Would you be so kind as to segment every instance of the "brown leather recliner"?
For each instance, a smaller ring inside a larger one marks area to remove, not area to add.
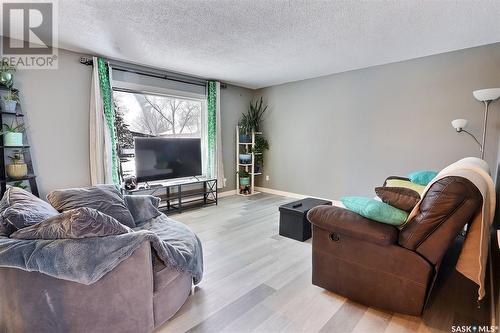
[[[478,189],[467,179],[460,177],[446,177],[434,183],[421,201],[419,212],[400,230],[393,226],[370,220],[343,208],[328,206],[319,206],[308,212],[308,219],[313,224],[312,257],[313,262],[312,283],[363,304],[391,311],[413,315],[420,315],[437,274],[442,259],[447,249],[465,224],[469,222],[482,204],[482,197]]]

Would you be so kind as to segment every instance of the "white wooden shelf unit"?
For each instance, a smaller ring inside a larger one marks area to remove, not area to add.
[[[247,196],[253,195],[259,193],[255,191],[255,176],[262,175],[262,172],[255,173],[255,155],[259,155],[262,153],[254,153],[253,148],[255,145],[256,140],[256,136],[262,135],[262,132],[253,132],[249,133],[251,138],[251,142],[240,142],[240,130],[239,126],[236,126],[236,185],[237,189],[236,190],[238,195]],[[244,170],[249,173],[250,177],[249,193],[247,194],[241,193],[239,172]],[[251,163],[241,163],[239,154],[247,154],[251,155]]]

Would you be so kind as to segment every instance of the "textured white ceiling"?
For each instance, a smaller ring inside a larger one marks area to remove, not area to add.
[[[208,1],[179,0],[175,1],[155,0],[144,1],[90,0],[59,0],[59,46],[70,50],[89,53],[223,81],[251,88],[257,88],[434,54],[486,44],[500,42],[500,1],[437,1],[416,1],[412,0],[390,1],[280,1],[276,0]]]

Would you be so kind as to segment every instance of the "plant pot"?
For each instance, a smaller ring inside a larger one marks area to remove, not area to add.
[[[251,143],[251,136],[248,134],[240,134],[239,137],[239,141],[242,143]]]
[[[11,100],[5,101],[7,100],[3,100],[3,110],[6,112],[15,112],[17,103],[16,101]]]
[[[252,155],[250,154],[239,154],[240,163],[245,164],[249,164],[251,163]]]
[[[22,146],[23,144],[23,133],[15,132],[8,132],[4,134],[4,145],[7,146]]]
[[[20,164],[12,164],[6,165],[6,172],[9,177],[15,179],[19,179],[24,177],[28,174],[28,170],[27,165],[23,163],[18,163]]]
[[[0,75],[0,83],[6,86],[10,86],[12,82],[13,76],[12,78],[12,73],[8,72],[1,72]]]
[[[250,177],[241,177],[239,178],[240,182],[240,186],[246,186],[250,185]]]

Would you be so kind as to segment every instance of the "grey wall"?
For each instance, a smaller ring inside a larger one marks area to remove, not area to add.
[[[89,168],[89,102],[91,75],[91,67],[79,64],[80,55],[59,49],[59,70],[19,70],[15,76],[15,86],[20,89],[23,111],[27,114],[26,118],[31,142],[35,171],[38,176],[38,185],[43,197],[52,189],[78,186],[86,186],[90,183]]]
[[[236,132],[236,127],[239,119],[242,113],[246,112],[249,104],[254,95],[254,91],[244,88],[228,85],[227,89],[221,89],[221,118],[223,153],[224,169],[226,181],[226,185],[223,191],[230,190],[234,190],[236,186],[236,150],[235,146]]]
[[[261,182],[261,186],[286,191],[335,198],[347,194],[373,194],[372,188],[390,174],[404,174],[416,169],[437,169],[461,157],[477,153],[475,144],[468,136],[456,134],[448,123],[454,118],[465,117],[470,120],[470,128],[477,134],[481,133],[482,105],[472,98],[471,90],[500,85],[500,44],[493,45],[292,83],[255,91],[233,86],[221,90],[222,134],[226,189],[235,189],[235,127],[240,116],[254,96],[263,95],[271,108],[264,124],[265,133],[271,144],[271,150],[267,155],[265,169],[271,180]],[[88,116],[91,68],[78,63],[80,54],[59,50],[59,70],[41,70],[17,71],[16,86],[20,88],[23,106],[26,113],[33,147],[33,157],[42,195],[55,188],[89,185]],[[492,107],[487,156],[493,166],[497,160],[500,102],[495,102]]]
[[[472,90],[500,86],[500,43],[486,46],[338,74],[266,88],[257,92],[268,102],[270,110],[264,125],[265,134],[270,142],[271,150],[266,156],[265,173],[271,177],[269,181],[261,180],[260,185],[268,188],[323,197],[338,198],[343,195],[374,195],[373,188],[381,184],[387,175],[405,175],[411,171],[425,169],[437,170],[465,156],[478,156],[478,148],[471,138],[464,134],[457,134],[450,125],[451,119],[466,118],[470,120],[470,130],[478,135],[482,132],[483,106],[472,97]],[[492,103],[486,158],[495,173],[497,158],[500,102]]]

